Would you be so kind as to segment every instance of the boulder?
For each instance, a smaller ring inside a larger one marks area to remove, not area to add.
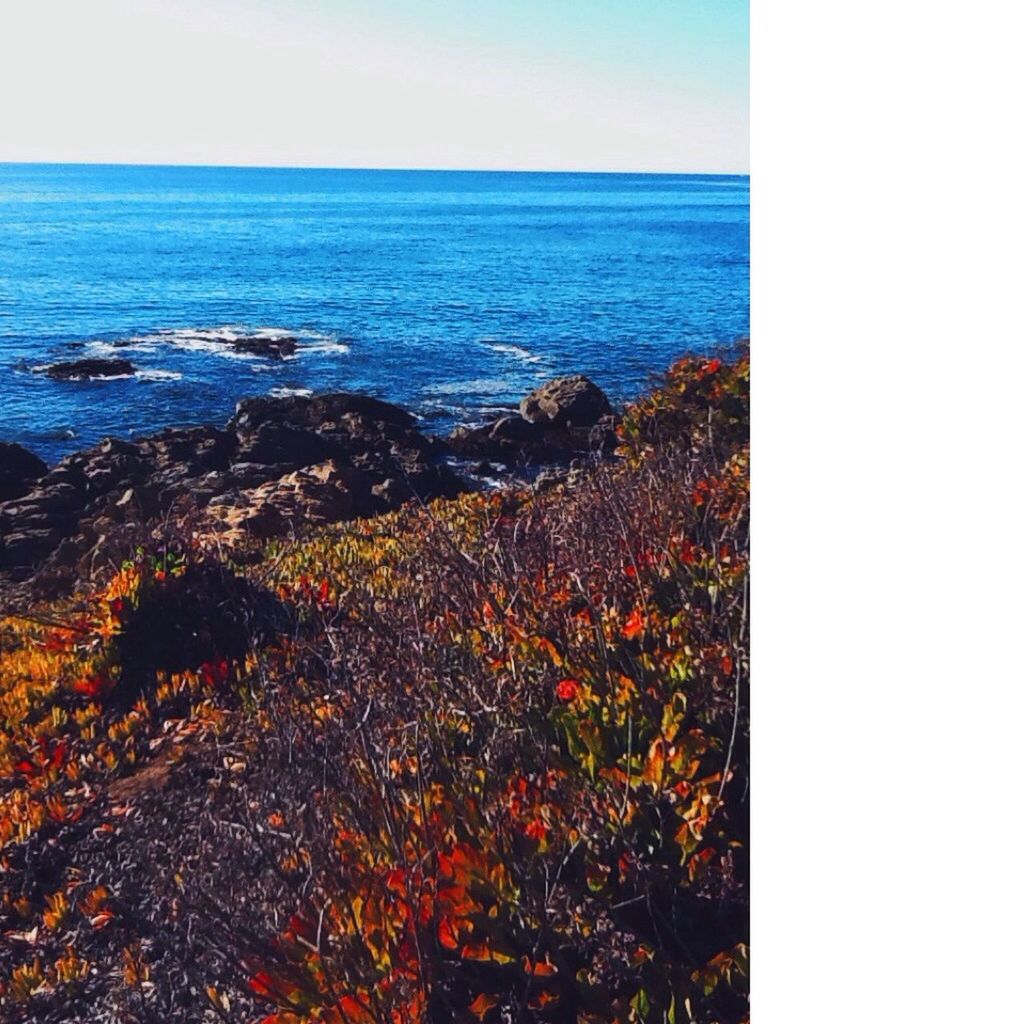
[[[50,364],[40,369],[49,377],[58,380],[77,380],[129,376],[134,374],[135,368],[129,360],[121,358],[85,358]]]
[[[544,440],[544,425],[536,424],[518,415],[509,415],[501,417],[494,422],[490,429],[489,436],[493,441],[515,445],[533,445],[542,444]]]
[[[522,399],[519,414],[505,415],[482,425],[457,427],[448,439],[448,447],[459,456],[477,459],[495,459],[512,465],[562,463],[576,455],[609,450],[613,446],[615,417],[611,406],[603,392],[583,375],[554,379]]]
[[[47,472],[47,465],[36,455],[18,444],[0,441],[0,503],[20,497],[29,491],[33,483]]]
[[[54,550],[63,539],[75,533],[87,500],[83,491],[68,482],[52,483],[45,477],[37,482],[37,486],[21,497],[0,504],[0,534],[3,550],[0,554],[0,568],[22,568],[32,566]]]
[[[523,398],[520,404],[520,415],[529,422],[558,428],[571,427],[590,427],[596,425],[603,417],[612,415],[613,410],[604,392],[584,375],[575,375],[555,379],[546,383]]]
[[[252,433],[263,423],[268,422],[315,429],[328,422],[336,422],[349,413],[357,414],[367,420],[409,428],[415,427],[416,418],[398,406],[363,394],[338,392],[314,396],[257,397],[245,399],[238,403],[235,414],[228,428],[240,434]]]
[[[479,459],[491,459],[512,464],[541,461],[559,457],[558,446],[554,445],[545,425],[532,423],[518,415],[507,415],[479,426],[460,426],[448,437],[448,445],[457,455]]]

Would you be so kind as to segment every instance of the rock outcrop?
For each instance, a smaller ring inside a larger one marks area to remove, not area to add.
[[[170,428],[132,441],[109,438],[94,447],[69,455],[50,470],[17,445],[3,445],[0,488],[0,575],[8,581],[27,580],[53,593],[124,557],[131,544],[144,542],[157,523],[177,524],[198,539],[241,548],[248,540],[295,533],[306,527],[387,512],[407,502],[454,496],[472,486],[452,468],[450,455],[494,460],[507,466],[548,468],[545,484],[565,479],[581,455],[608,451],[614,442],[614,416],[605,395],[584,377],[553,380],[522,401],[523,414],[510,413],[479,427],[458,428],[446,441],[423,434],[410,412],[368,395],[343,393],[310,396],[262,397],[243,400],[225,427]],[[478,463],[488,473],[495,467]]]
[[[230,544],[393,509],[407,500],[454,496],[467,486],[443,460],[447,446],[418,432],[415,417],[398,407],[363,394],[330,394],[312,397],[253,398],[240,403],[227,427],[172,428],[134,441],[111,439],[65,458],[50,470],[23,449],[11,445],[11,483],[0,506],[0,571],[10,579],[53,577],[77,578],[118,557],[120,548],[158,521],[187,521],[195,533]]]
[[[48,377],[58,380],[80,380],[129,376],[134,374],[136,368],[129,360],[121,358],[84,358],[53,363],[41,368],[39,372],[44,372]]]
[[[553,379],[522,399],[519,414],[504,415],[479,426],[457,428],[448,439],[451,447],[457,454],[467,457],[495,460],[511,465],[565,463],[575,457],[593,452],[608,452],[614,445],[615,414],[604,392],[583,375]]]
[[[264,538],[287,532],[295,532],[306,526],[327,524],[350,518],[356,503],[353,492],[359,488],[358,471],[346,470],[331,459],[323,463],[290,473],[252,488],[229,491],[212,499],[207,506],[207,520],[219,540],[230,545],[240,544],[250,536]]]
[[[30,490],[33,483],[47,472],[46,464],[32,452],[17,444],[0,441],[0,503],[25,495]]]
[[[243,353],[255,355],[267,358],[280,359],[293,355],[299,346],[295,337],[285,336],[257,336],[236,338],[227,343],[233,350]]]

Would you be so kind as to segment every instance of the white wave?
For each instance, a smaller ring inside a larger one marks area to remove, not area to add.
[[[226,358],[251,362],[265,357],[260,356],[254,353],[244,352],[231,349],[217,349],[212,353],[222,358]]]
[[[283,386],[273,388],[269,391],[269,395],[273,397],[290,397],[294,396],[305,397],[313,395],[312,389],[297,387],[292,387]]]
[[[431,395],[457,395],[464,394],[493,395],[517,391],[515,382],[506,378],[479,378],[470,380],[459,380],[429,385],[423,388],[423,393]]]
[[[183,375],[179,372],[159,369],[138,369],[136,373],[137,378],[141,380],[161,381],[164,380],[181,380]]]
[[[544,356],[532,353],[528,350],[520,346],[508,343],[497,342],[487,339],[482,339],[481,344],[495,352],[510,356],[520,361],[527,363],[537,363],[543,361]]]
[[[92,355],[99,357],[118,357],[127,352],[149,352],[156,348],[157,342],[145,337],[140,337],[114,343],[105,341],[94,341],[86,343],[85,349]]]
[[[314,353],[332,355],[345,355],[351,352],[351,346],[345,343],[331,340],[325,340],[316,342],[312,344],[301,344],[297,354]]]
[[[174,344],[185,342],[192,342],[222,344],[234,342],[246,336],[245,331],[240,331],[232,327],[221,327],[212,329],[184,328],[164,329],[144,337],[148,339],[162,340]]]
[[[250,330],[239,328],[241,332],[240,337],[255,338],[275,338],[293,337],[299,341],[324,342],[337,342],[337,335],[308,329],[295,329],[272,327],[265,327]]]
[[[238,351],[228,346],[230,342],[237,339],[227,337],[223,334],[219,337],[215,338],[208,336],[213,332],[190,332],[172,333],[168,332],[160,336],[160,340],[178,349],[189,352],[198,352],[225,358],[253,361],[261,358],[253,353]]]

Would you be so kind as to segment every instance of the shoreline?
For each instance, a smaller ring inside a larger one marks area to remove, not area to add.
[[[445,436],[431,432],[428,422],[396,404],[357,392],[264,396],[242,399],[225,425],[169,426],[154,433],[128,439],[109,437],[48,464],[21,444],[0,442],[5,474],[0,479],[0,592],[14,590],[50,598],[96,575],[103,566],[117,565],[121,554],[158,524],[188,524],[198,541],[240,551],[248,545],[328,523],[381,515],[410,502],[530,483],[543,487],[565,478],[577,461],[607,455],[613,447],[617,415],[604,392],[583,375],[552,378],[522,398],[519,407],[478,424],[459,426]]]

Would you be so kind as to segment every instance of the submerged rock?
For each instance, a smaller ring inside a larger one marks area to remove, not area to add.
[[[53,363],[41,368],[39,372],[44,372],[48,377],[58,380],[78,380],[130,376],[135,373],[135,367],[129,360],[121,358],[84,358],[73,360]]]

